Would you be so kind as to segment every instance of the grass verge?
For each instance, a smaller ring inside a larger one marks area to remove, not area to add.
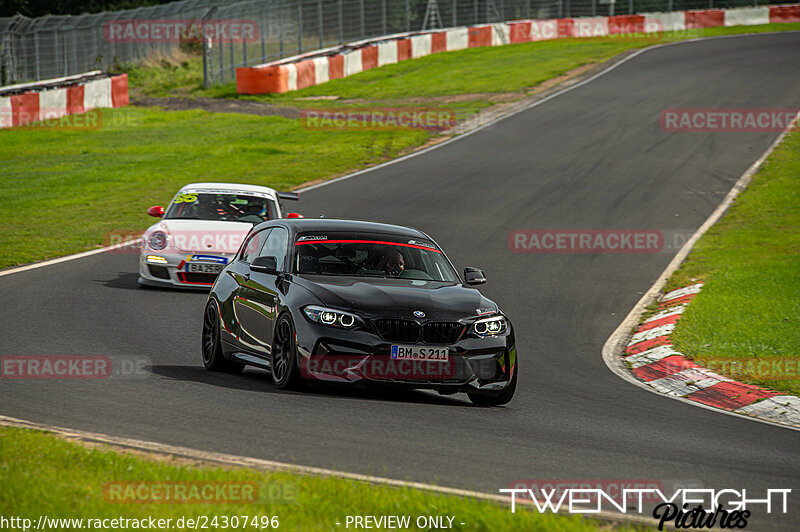
[[[566,515],[540,514],[522,510],[512,514],[509,509],[492,503],[410,489],[378,486],[347,480],[241,469],[224,469],[144,459],[138,456],[101,449],[91,449],[39,431],[0,427],[0,515],[7,519],[13,516],[29,519],[36,525],[40,516],[56,519],[84,519],[84,529],[88,519],[141,519],[151,517],[172,520],[169,529],[193,528],[185,519],[199,519],[200,529],[204,522],[210,525],[215,518],[219,528],[252,529],[253,517],[260,528],[276,516],[280,530],[342,530],[348,516],[410,515],[413,523],[420,516],[452,516],[454,530],[495,531],[586,532],[599,530],[601,526],[596,522]],[[73,524],[44,527],[64,529],[82,528]],[[179,486],[186,488],[187,497],[180,497]],[[135,528],[125,522],[118,529]],[[184,527],[176,526],[183,516]]]
[[[95,130],[60,130],[31,127],[0,130],[0,156],[4,185],[0,190],[0,204],[5,212],[0,223],[1,268],[71,253],[108,243],[109,233],[142,230],[155,221],[144,214],[148,206],[166,203],[183,184],[200,181],[227,181],[269,185],[281,189],[379,163],[427,141],[430,134],[422,130],[379,131],[324,131],[304,128],[300,120],[198,111],[164,112],[158,109],[129,107],[103,110],[103,125]]]
[[[740,194],[726,215],[699,240],[683,265],[669,280],[667,290],[702,280],[706,285],[683,314],[672,337],[678,350],[694,358],[699,364],[741,381],[800,396],[800,251],[800,131],[796,130],[789,134],[770,156],[745,191]]]

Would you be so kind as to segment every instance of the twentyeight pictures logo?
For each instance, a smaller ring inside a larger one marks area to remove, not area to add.
[[[542,513],[557,513],[561,511],[571,513],[588,514],[609,511],[642,514],[647,501],[658,501],[652,511],[652,517],[658,520],[658,530],[664,530],[665,525],[679,529],[688,528],[745,528],[751,515],[751,509],[757,508],[769,514],[776,512],[786,514],[788,510],[788,498],[793,489],[767,489],[760,492],[744,489],[687,489],[665,490],[656,483],[645,482],[629,486],[605,485],[601,482],[598,486],[561,488],[557,485],[547,488],[543,486],[517,487],[499,489],[500,493],[510,496],[511,513],[515,513],[518,504],[525,504],[527,508]]]

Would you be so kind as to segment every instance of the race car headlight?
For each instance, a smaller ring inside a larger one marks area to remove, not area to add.
[[[155,231],[149,236],[148,243],[150,248],[157,251],[165,249],[167,245],[167,236],[165,232],[161,231]]]
[[[471,330],[480,337],[495,336],[505,333],[507,329],[507,323],[504,317],[500,316],[495,316],[495,317],[480,319],[474,323]]]
[[[312,305],[304,308],[303,310],[308,319],[314,322],[346,329],[350,329],[356,326],[361,320],[354,314],[338,310]]]

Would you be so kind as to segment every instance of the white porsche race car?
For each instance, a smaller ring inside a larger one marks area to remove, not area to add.
[[[147,210],[148,214],[162,219],[143,233],[140,249],[138,281],[140,285],[170,286],[188,288],[210,287],[218,274],[237,252],[244,238],[253,226],[264,221],[283,217],[280,199],[298,200],[297,193],[279,192],[264,186],[223,183],[195,183],[184,186],[176,195],[168,207],[154,206]],[[295,213],[291,213],[286,217],[302,217]]]

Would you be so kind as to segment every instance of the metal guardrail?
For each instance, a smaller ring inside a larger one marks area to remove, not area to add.
[[[766,0],[250,0],[231,4],[222,0],[185,0],[177,2],[131,10],[72,16],[48,16],[32,19],[21,16],[0,19],[0,85],[67,76],[98,69],[109,71],[129,65],[205,51],[204,69],[206,85],[232,82],[237,67],[260,64],[318,49],[389,34],[528,18],[550,18],[617,15],[646,12],[754,6],[783,3]],[[195,23],[217,24],[221,21],[245,21],[256,30],[245,39],[229,38],[224,33],[201,39],[117,38],[109,32],[109,24],[120,24],[129,30],[144,25]]]

